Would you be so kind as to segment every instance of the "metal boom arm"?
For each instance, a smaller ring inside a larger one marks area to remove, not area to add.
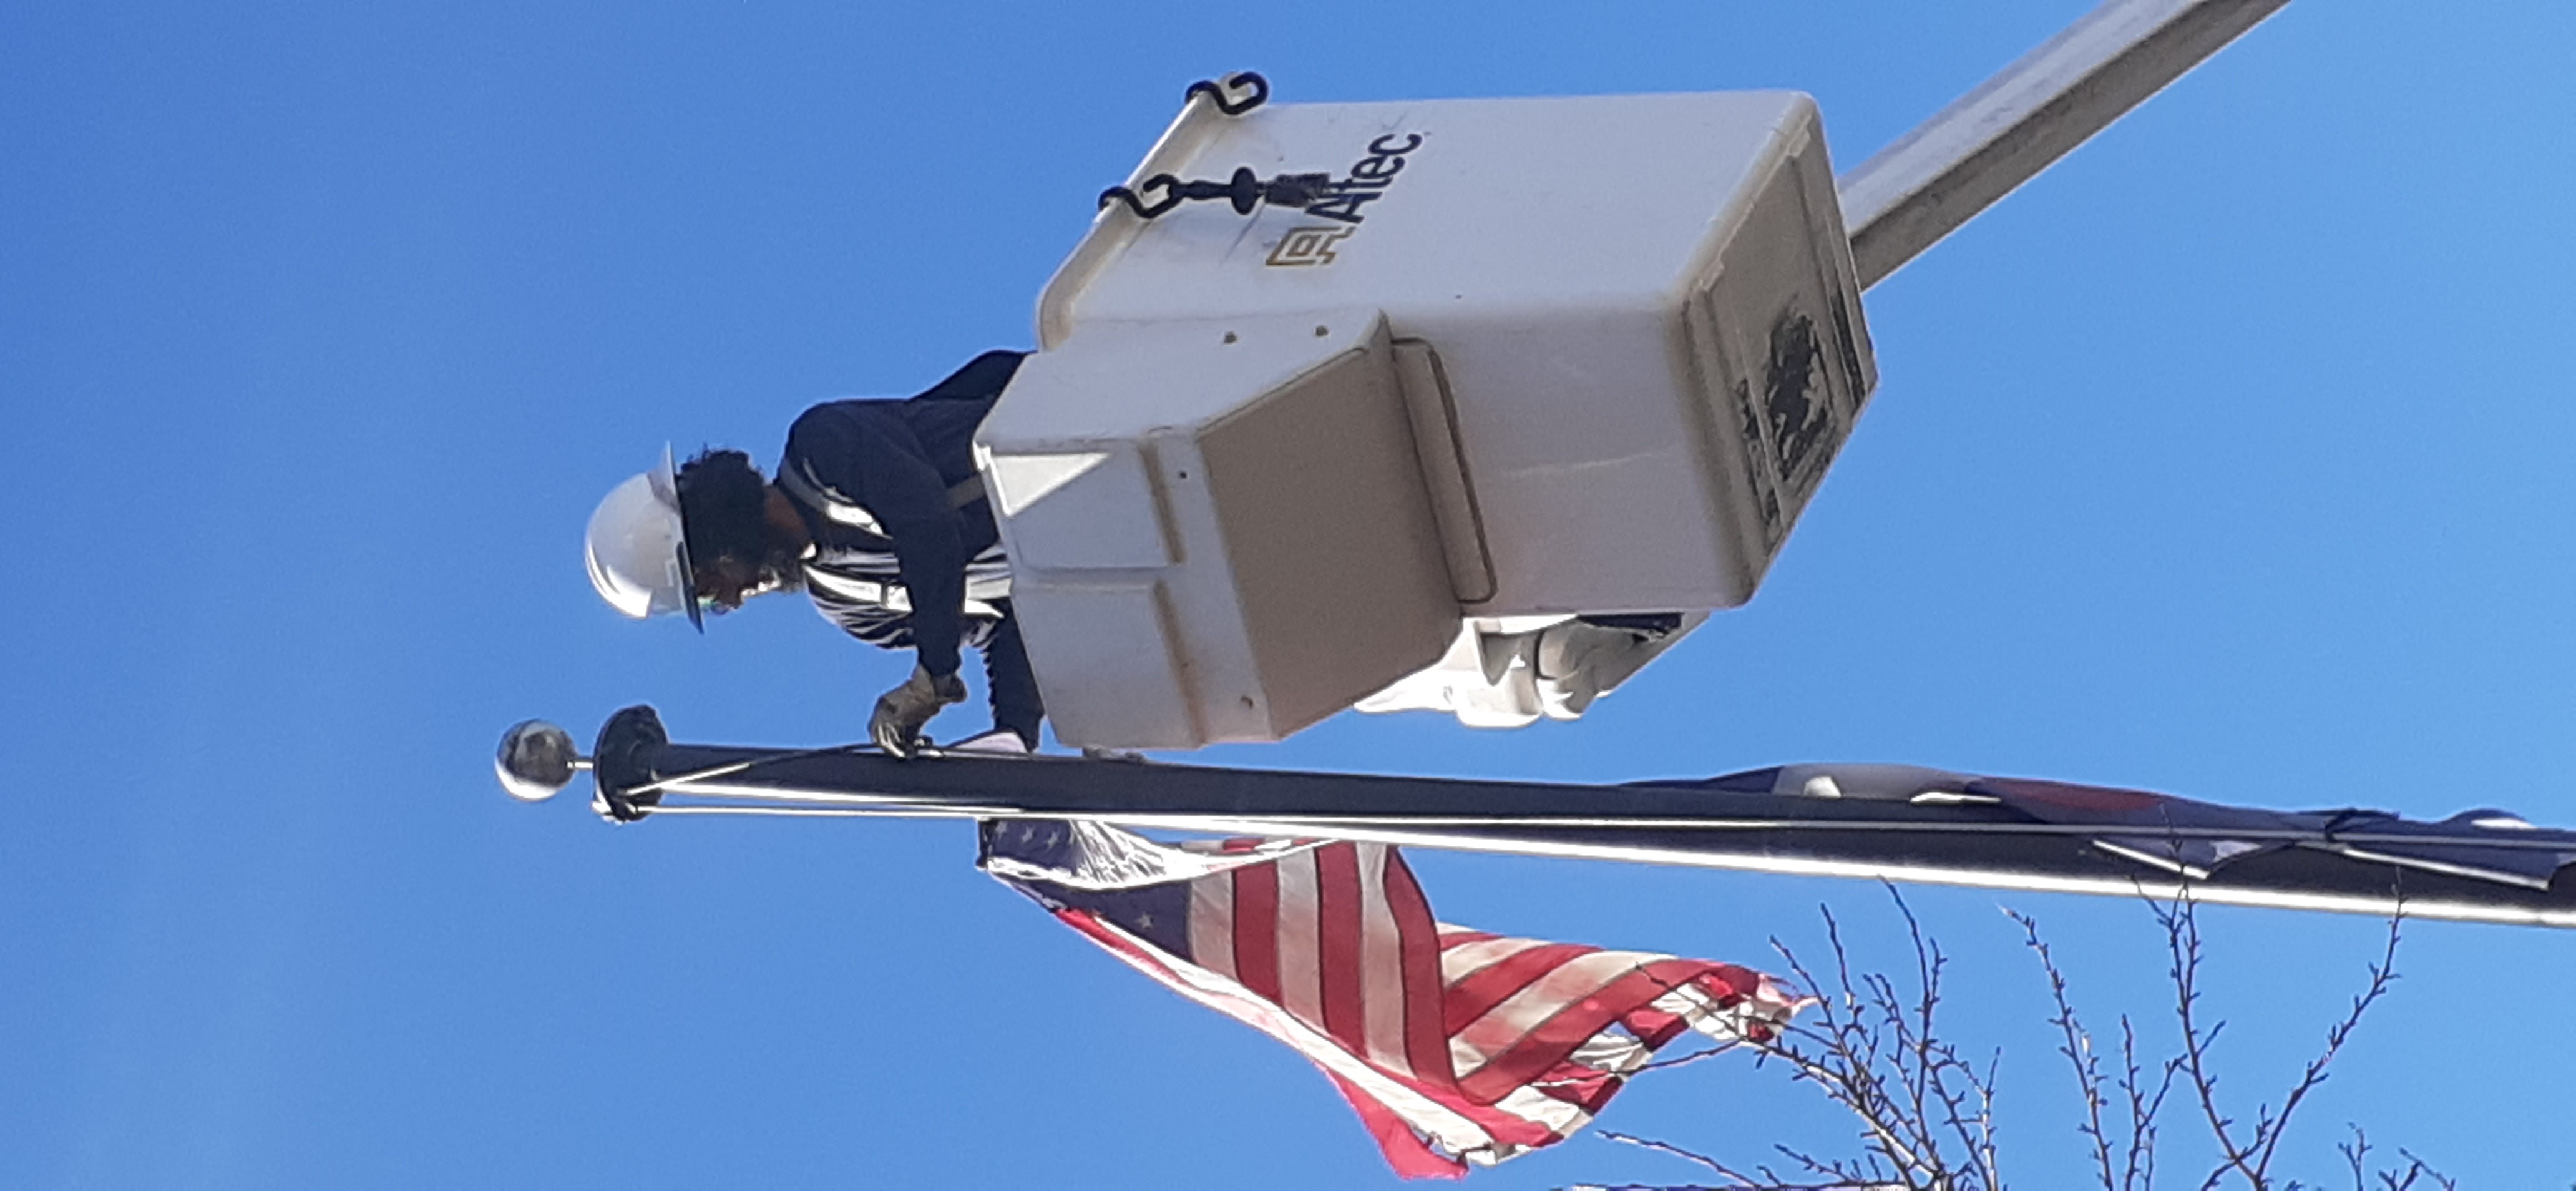
[[[1861,287],[1872,286],[2278,10],[2289,0],[2109,0],[1837,180]]]

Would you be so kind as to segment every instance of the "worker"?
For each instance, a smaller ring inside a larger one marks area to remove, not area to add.
[[[1008,567],[972,455],[972,438],[1025,356],[1023,352],[986,352],[928,390],[907,400],[837,400],[811,407],[792,424],[775,479],[764,480],[744,452],[709,448],[674,471],[667,451],[660,469],[630,478],[611,492],[592,515],[586,545],[590,576],[602,598],[629,617],[728,612],[756,595],[802,589],[824,616],[862,642],[915,653],[910,676],[876,702],[869,737],[891,756],[913,756],[929,719],[967,696],[959,671],[961,645],[983,653],[995,729],[968,742],[976,751],[1034,751],[1044,710],[1010,603]]]

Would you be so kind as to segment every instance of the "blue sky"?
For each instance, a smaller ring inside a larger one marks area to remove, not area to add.
[[[1295,101],[1794,86],[1818,96],[1838,162],[1857,161],[2085,9],[2081,0],[1974,4],[864,5],[12,5],[0,11],[0,533],[19,610],[0,635],[0,1184],[19,1186],[1374,1186],[1391,1180],[1327,1083],[1277,1046],[1153,988],[973,871],[965,826],[666,822],[612,830],[574,805],[514,806],[488,772],[499,729],[538,714],[587,734],[616,706],[653,701],[684,740],[800,744],[849,739],[907,662],[848,643],[796,601],[752,608],[708,633],[618,621],[587,590],[576,555],[590,505],[669,442],[741,444],[769,464],[793,413],[823,396],[913,392],[981,348],[1028,345],[1035,291],[1198,77],[1252,66]],[[2576,824],[2574,407],[2564,399],[2576,8],[2304,0],[1868,296],[1882,387],[1757,601],[1718,619],[1579,724],[1492,735],[1426,716],[1336,720],[1280,746],[1215,750],[1230,763],[1617,781],[1802,760],[1898,760],[2286,806],[2373,805],[2431,817],[2486,804]],[[2400,983],[2311,1106],[2292,1156],[2317,1179],[2346,1120],[2487,1187],[2576,1178],[2564,1098],[2576,937],[2427,923],[2410,929]],[[1927,888],[1909,895],[1958,958],[1949,1011],[1962,1041],[2003,1048],[2005,1160],[2025,1186],[2075,1186],[2081,1158],[2036,976],[1997,904],[2037,915],[2094,1013],[2162,1018],[2160,939],[2132,904]],[[1812,946],[1820,903],[1894,963],[1882,893],[1821,880],[1428,854],[1415,860],[1440,914],[1482,928],[1760,963],[1771,935]],[[2212,911],[2210,993],[2232,1021],[2223,1060],[2241,1114],[2285,1085],[2374,952],[2369,920]],[[1721,1060],[1641,1082],[1603,1123],[1735,1156],[1847,1139],[1835,1112],[1771,1072]],[[1587,1139],[1474,1178],[1488,1189],[1690,1177],[1672,1161]],[[2170,1170],[2201,1153],[2178,1115]]]

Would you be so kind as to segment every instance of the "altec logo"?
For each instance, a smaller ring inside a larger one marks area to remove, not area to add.
[[[1312,266],[1330,265],[1336,259],[1335,245],[1355,232],[1355,228],[1303,225],[1288,230],[1266,258],[1266,265],[1277,267]]]
[[[1329,195],[1303,208],[1308,217],[1329,221],[1328,225],[1304,224],[1287,230],[1264,262],[1269,266],[1296,267],[1330,265],[1336,258],[1336,248],[1364,222],[1366,204],[1382,199],[1407,164],[1407,155],[1422,147],[1425,138],[1419,133],[1387,133],[1369,142],[1362,157],[1351,166],[1344,177],[1334,180]]]

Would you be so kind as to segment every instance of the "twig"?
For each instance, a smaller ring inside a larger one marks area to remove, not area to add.
[[[2098,1052],[2071,1001],[2068,982],[2033,918],[2008,908],[2003,912],[2024,930],[2025,945],[2039,961],[2057,1014],[2048,1023],[2061,1031],[2060,1054],[2066,1058],[2076,1078],[2085,1113],[2076,1130],[2091,1143],[2096,1175],[2105,1191],[2145,1191],[2153,1186],[2156,1119],[2177,1071],[2174,1061],[2162,1062],[2160,1079],[2152,1092],[2147,1091],[2138,1058],[2135,1029],[2128,1015],[2121,1015],[2120,1074],[2111,1083],[2126,1103],[2125,1143],[2115,1143],[2104,1115],[2110,1102]]]
[[[2158,1115],[2180,1069],[2179,1060],[2167,1059],[2159,1064],[2160,1078],[2152,1095],[2146,1094],[2140,1074],[2135,1031],[2129,1016],[2121,1015],[2123,1073],[2118,1083],[2129,1108],[2129,1145],[2124,1160],[2124,1179],[2134,1177],[2134,1187],[2125,1180],[2121,1191],[2151,1191],[2154,1184]]]
[[[2187,1075],[2223,1159],[2202,1182],[2202,1191],[2217,1187],[2232,1171],[2256,1191],[2271,1187],[2269,1170],[2292,1117],[2307,1096],[2329,1076],[2329,1068],[2370,1007],[2385,995],[2397,977],[2393,963],[2402,934],[2403,897],[2391,915],[2382,956],[2368,968],[2369,979],[2345,1016],[2328,1029],[2323,1050],[2308,1062],[2277,1113],[2268,1105],[2258,1106],[2256,1119],[2241,1142],[2231,1128],[2237,1124],[2217,1107],[2217,1078],[2209,1069],[2208,1056],[2225,1023],[2215,1023],[2204,1031],[2199,1025],[2197,974],[2203,955],[2194,902],[2187,884],[2170,907],[2149,902],[2167,935],[2177,1014],[2183,1037],[2182,1071]]]
[[[2267,1170],[2283,1136],[2290,1118],[2309,1093],[2325,1081],[2331,1063],[2349,1039],[2372,1004],[2384,996],[2397,978],[2393,963],[2401,940],[2403,907],[2402,899],[2391,915],[2382,955],[2369,969],[2369,979],[2364,991],[2354,998],[2347,1016],[2329,1028],[2324,1049],[2305,1066],[2300,1080],[2285,1099],[2277,1118],[2264,1109],[2260,1114],[2269,1126],[2269,1133],[2262,1138],[2258,1171]]]
[[[2025,931],[2025,944],[2039,960],[2057,1013],[2048,1023],[2061,1031],[2060,1052],[2068,1061],[2076,1078],[2084,1114],[2077,1131],[2091,1142],[2098,1175],[2106,1191],[2124,1191],[2129,1182],[2119,1178],[2113,1162],[2112,1143],[2104,1126],[2103,1111],[2106,1101],[2102,1091],[2102,1076],[2089,1033],[2085,1031],[2068,999],[2067,982],[2034,920],[2012,909],[2004,912]]]
[[[2428,1179],[2442,1191],[2456,1191],[2457,1181],[2429,1166],[2423,1159],[2402,1148],[2397,1152],[2408,1162],[2404,1167],[2373,1171],[2368,1166],[2367,1158],[2372,1149],[2362,1128],[2356,1124],[2347,1124],[2354,1137],[2350,1142],[2338,1142],[2338,1148],[2346,1158],[2354,1191],[2371,1191],[2374,1183],[2379,1191],[2413,1191],[2419,1180]]]
[[[1786,1184],[1772,1178],[1747,1175],[1731,1168],[1711,1157],[1668,1143],[1605,1130],[1595,1130],[1596,1134],[1611,1141],[1633,1145],[1684,1159],[1705,1167],[1731,1181],[1730,1185],[1721,1189],[1704,1189],[1697,1185],[1652,1185],[1652,1191],[1873,1191],[1872,1187],[1846,1181],[1827,1184]],[[1643,1186],[1619,1189],[1603,1188],[1599,1191],[1648,1191]]]

